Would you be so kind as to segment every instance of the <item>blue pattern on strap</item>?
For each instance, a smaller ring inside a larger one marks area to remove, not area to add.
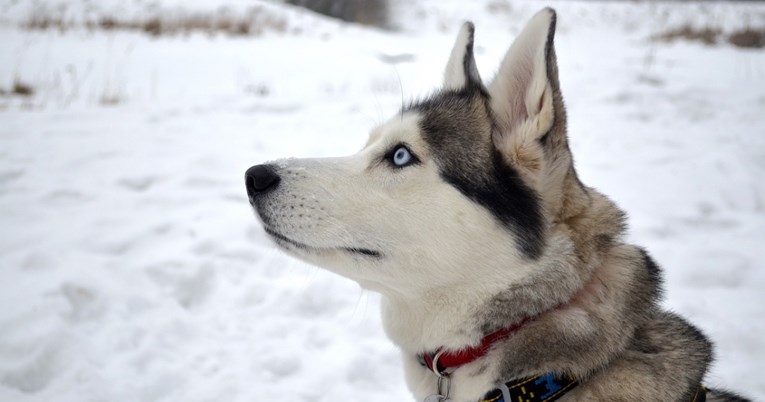
[[[541,396],[542,399],[546,399],[558,392],[563,387],[558,383],[556,382],[556,378],[551,372],[542,376],[535,381],[535,384],[542,385],[547,388],[547,392]]]
[[[490,393],[480,401],[483,402],[551,402],[560,398],[568,391],[577,386],[577,381],[565,375],[556,376],[553,372],[547,374],[518,380],[504,384]]]

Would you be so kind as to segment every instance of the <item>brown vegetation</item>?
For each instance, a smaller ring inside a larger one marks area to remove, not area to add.
[[[356,23],[383,28],[388,28],[390,24],[390,14],[388,0],[285,0],[287,3],[306,8],[321,14],[348,22]]]
[[[727,42],[737,47],[750,48],[761,48],[765,47],[765,29],[760,29],[746,28],[734,31],[727,35],[723,33],[721,29],[708,27],[702,28],[695,28],[688,25],[678,28],[674,28],[654,36],[652,39],[659,41],[669,41],[684,40],[694,42],[700,42],[706,45],[715,45],[721,42],[721,37],[727,39]]]
[[[191,12],[179,9],[154,11],[139,19],[128,19],[115,16],[103,16],[89,20],[81,24],[65,20],[61,14],[41,8],[36,9],[28,19],[21,24],[22,28],[28,30],[42,30],[57,29],[61,31],[78,28],[82,25],[89,30],[112,31],[137,31],[153,36],[187,35],[192,33],[225,34],[232,36],[258,36],[268,31],[285,32],[288,26],[286,18],[271,13],[261,7],[251,7],[245,12],[240,13],[224,8],[208,12]]]
[[[709,45],[715,45],[719,36],[722,32],[720,29],[706,27],[704,28],[696,28],[686,25],[681,27],[672,29],[658,35],[654,36],[654,40],[665,41],[674,41],[680,39],[690,41],[697,41]]]
[[[728,42],[734,46],[748,48],[761,48],[765,47],[765,29],[756,30],[754,29],[748,28],[746,29],[735,32],[728,37]]]
[[[15,95],[26,97],[32,96],[35,92],[32,86],[17,79],[14,81],[11,93]]]
[[[99,99],[99,104],[100,104],[104,106],[115,106],[119,104],[124,102],[125,100],[117,94],[111,94],[103,93]]]

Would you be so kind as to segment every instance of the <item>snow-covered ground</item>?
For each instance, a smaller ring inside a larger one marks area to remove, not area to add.
[[[72,30],[24,31],[17,25],[42,5],[56,10],[63,1],[22,2],[3,0],[0,7],[0,128],[0,401],[355,401],[383,402],[411,400],[403,382],[398,353],[382,334],[376,297],[351,282],[286,258],[270,245],[247,205],[242,176],[247,167],[272,158],[349,154],[362,147],[369,128],[395,112],[404,98],[422,95],[437,85],[458,27],[465,18],[475,21],[478,66],[488,79],[521,25],[543,2],[400,0],[395,8],[399,31],[390,32],[344,24],[274,3],[213,0],[151,3],[213,11],[224,5],[235,12],[254,6],[281,23],[257,36],[193,35],[154,38],[137,32]],[[608,3],[559,1],[557,46],[563,90],[568,106],[572,146],[582,180],[611,196],[630,213],[631,239],[647,247],[666,270],[667,306],[687,316],[717,342],[717,360],[707,383],[728,386],[765,401],[765,125],[765,51],[685,42],[651,42],[648,36],[688,22],[731,30],[747,25],[764,26],[765,6],[752,4]],[[66,10],[72,21],[86,14],[143,15],[145,2],[81,1]],[[16,80],[30,85],[36,92],[30,99],[8,95]]]

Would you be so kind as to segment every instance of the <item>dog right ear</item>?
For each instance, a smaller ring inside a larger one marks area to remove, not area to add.
[[[553,46],[556,18],[554,10],[547,8],[536,14],[517,37],[511,46],[502,62],[499,72],[488,88],[491,99],[491,107],[499,126],[498,132],[494,134],[493,140],[498,150],[511,162],[532,172],[539,171],[544,163],[544,151],[541,143],[547,134],[551,132],[555,123],[563,124],[563,109],[558,87],[556,59]]]
[[[558,79],[558,69],[553,42],[556,24],[556,13],[548,7],[536,14],[513,42],[502,63],[499,72],[488,88],[491,109],[497,123],[497,128],[492,135],[494,146],[508,164],[512,164],[539,195],[549,216],[568,216],[590,201],[588,195],[577,178],[566,136],[566,115]]]

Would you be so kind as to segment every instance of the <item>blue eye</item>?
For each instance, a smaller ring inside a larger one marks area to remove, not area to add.
[[[408,165],[413,162],[413,157],[409,150],[404,146],[398,146],[393,153],[391,159],[393,163],[396,167],[403,167]]]

